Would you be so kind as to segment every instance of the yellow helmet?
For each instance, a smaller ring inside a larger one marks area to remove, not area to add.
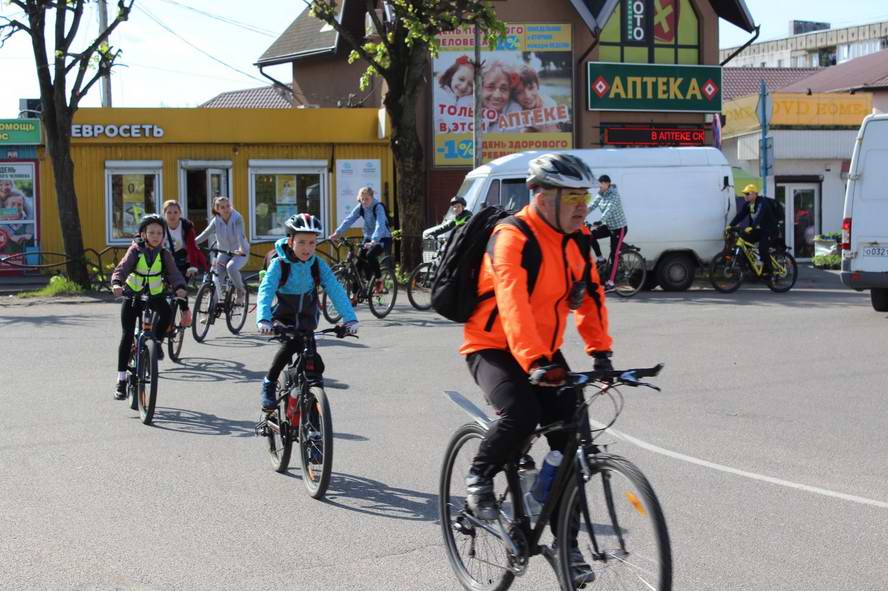
[[[752,192],[758,193],[758,187],[754,184],[750,183],[744,187],[743,192],[744,194]]]

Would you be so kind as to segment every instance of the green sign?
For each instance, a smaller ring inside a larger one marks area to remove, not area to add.
[[[722,112],[722,72],[720,66],[697,66],[587,62],[587,110],[622,111]]]
[[[41,144],[41,133],[40,120],[36,119],[0,119],[0,145],[37,145]]]

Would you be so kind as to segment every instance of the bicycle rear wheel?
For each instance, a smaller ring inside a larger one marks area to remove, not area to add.
[[[446,451],[439,486],[439,517],[449,562],[463,588],[473,591],[503,591],[509,588],[514,579],[514,574],[508,569],[509,559],[505,546],[498,536],[473,522],[466,504],[466,490],[465,480],[482,439],[487,433],[477,424],[466,424],[459,428],[452,437]]]
[[[135,343],[131,349],[130,359],[128,363],[128,374],[127,395],[129,399],[130,409],[136,411],[138,410],[138,390],[139,378],[137,372],[137,357]],[[141,363],[145,363],[143,356]],[[138,339],[133,340],[137,343]]]
[[[329,323],[334,324],[340,321],[342,317],[335,308],[331,300],[328,296],[325,290],[321,289],[320,299],[322,312],[324,317]],[[347,295],[351,298],[354,304],[354,299],[350,293],[351,287],[351,283],[348,278],[348,274],[345,268],[338,266],[333,269],[334,275],[337,281],[346,291]]]
[[[709,278],[710,282],[715,289],[722,293],[733,293],[740,287],[743,281],[743,273],[740,262],[734,258],[731,260],[726,259],[725,255],[720,253],[715,256],[712,260],[709,267]]]
[[[371,281],[369,289],[368,303],[372,314],[378,318],[382,319],[390,313],[395,304],[398,289],[398,285],[393,269],[383,266],[380,270],[380,276]]]
[[[168,353],[172,362],[179,362],[184,339],[185,329],[181,324],[181,319],[183,312],[177,302],[173,304],[174,308],[174,312],[172,321],[172,331],[166,340]]]
[[[148,425],[152,423],[155,409],[158,386],[157,349],[160,345],[152,339],[146,339],[142,352],[141,367],[141,374],[138,386],[138,405],[141,423]]]
[[[285,473],[288,468],[292,452],[293,434],[291,426],[287,418],[287,405],[289,397],[285,397],[279,401],[277,410],[266,417],[266,435],[271,464],[278,473]],[[276,396],[281,396],[282,392],[283,375],[278,382],[276,390]]]
[[[797,279],[798,271],[795,259],[790,253],[784,251],[784,253],[772,255],[772,275],[768,282],[768,287],[773,291],[779,293],[784,293],[789,291],[794,285]]]
[[[593,476],[580,488],[575,477],[565,490],[559,515],[558,558],[563,588],[571,591],[593,581],[592,575],[577,581],[570,573],[571,547],[578,547],[586,563],[591,566],[596,589],[644,590],[669,591],[672,587],[672,558],[668,532],[661,508],[652,487],[640,470],[627,460],[616,456],[589,456]],[[592,526],[591,531],[581,509],[584,500]],[[576,545],[572,538],[577,533]]]
[[[243,302],[239,304],[237,302],[236,289],[232,287],[227,293],[225,307],[226,323],[231,333],[237,335],[244,326],[249,308],[249,301],[250,297],[249,290],[245,289],[244,292]]]
[[[331,474],[333,453],[333,434],[331,412],[325,392],[322,387],[312,386],[308,391],[302,407],[299,429],[299,440],[300,460],[304,485],[312,498],[319,499],[323,497],[328,487]]]
[[[431,291],[433,275],[432,263],[421,263],[411,274],[407,286],[407,297],[412,306],[418,310],[424,311],[431,308]]]
[[[620,253],[617,271],[615,278],[615,292],[622,297],[631,297],[640,291],[645,283],[647,273],[646,268],[646,262],[643,256],[638,252],[634,250],[626,250]]]
[[[215,309],[215,301],[214,286],[210,283],[204,283],[199,289],[195,299],[192,326],[191,326],[193,338],[199,343],[203,342],[214,319]]]

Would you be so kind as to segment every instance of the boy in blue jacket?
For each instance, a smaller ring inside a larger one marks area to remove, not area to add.
[[[290,217],[285,224],[288,237],[276,241],[275,248],[278,256],[272,259],[259,287],[257,309],[257,324],[261,334],[270,334],[274,332],[272,321],[276,320],[306,330],[316,330],[320,314],[317,287],[322,286],[343,320],[348,334],[356,335],[358,327],[357,318],[345,291],[327,264],[315,255],[318,236],[324,232],[318,219],[306,212]],[[294,354],[302,352],[304,346],[300,338],[283,343],[262,383],[261,402],[263,411],[269,412],[275,409],[275,385],[281,372],[291,360]],[[276,295],[278,304],[271,308]]]

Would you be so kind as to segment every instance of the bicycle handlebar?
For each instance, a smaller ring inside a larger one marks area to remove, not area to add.
[[[620,370],[608,370],[606,371],[596,370],[584,372],[570,372],[568,375],[570,386],[585,386],[591,382],[606,383],[611,386],[616,385],[624,385],[632,387],[648,387],[660,392],[659,388],[649,383],[641,381],[640,378],[653,377],[657,377],[664,367],[664,363],[660,363],[655,366],[647,368],[640,368]]]
[[[238,256],[243,257],[247,256],[247,253],[237,253],[233,251],[219,249],[214,247],[207,249],[211,252],[221,254],[225,254],[229,256]]]
[[[357,335],[347,333],[347,328],[343,325],[339,325],[318,331],[301,330],[294,326],[285,324],[279,321],[274,321],[272,325],[273,329],[277,334],[269,339],[274,340],[282,341],[286,339],[292,340],[301,335],[306,335],[310,333],[315,336],[330,334],[334,334],[340,339],[351,336],[358,339]]]

